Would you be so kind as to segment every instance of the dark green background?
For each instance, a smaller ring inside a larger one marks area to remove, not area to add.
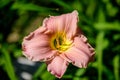
[[[74,66],[70,65],[61,80],[119,80],[120,72],[120,68],[119,66],[120,60],[119,56],[120,52],[120,0],[0,0],[0,79],[3,80],[19,80],[19,76],[17,75],[16,74],[15,66],[17,66],[13,64],[13,61],[22,56],[23,56],[21,50],[21,44],[23,37],[36,29],[42,24],[42,20],[50,15],[58,15],[71,12],[74,10],[78,10],[79,14],[79,22],[78,24],[80,28],[84,33],[84,34],[88,39],[90,44],[95,48],[96,52],[94,62],[90,63],[87,69],[80,69]],[[58,80],[48,72],[47,73],[46,65],[43,63],[36,71],[33,76],[33,80]]]

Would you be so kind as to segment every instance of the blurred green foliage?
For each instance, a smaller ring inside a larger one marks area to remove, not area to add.
[[[120,69],[119,65],[120,57],[119,59],[120,51],[120,0],[0,0],[0,52],[0,79],[3,80],[19,80],[19,79],[17,75],[16,76],[15,65],[13,65],[13,61],[22,56],[21,47],[22,38],[27,34],[32,31],[33,31],[42,24],[42,22],[43,18],[47,17],[50,15],[59,15],[65,13],[71,12],[74,10],[78,10],[79,14],[79,22],[78,24],[84,33],[88,38],[92,46],[96,49],[96,53],[95,57],[94,62],[89,65],[87,69],[81,69],[74,67],[70,64],[67,70],[67,71],[63,77],[62,80],[119,80],[120,74]],[[32,78],[34,79],[32,80],[57,80],[57,78],[56,78],[48,72],[47,73],[46,65],[43,63],[34,74]]]

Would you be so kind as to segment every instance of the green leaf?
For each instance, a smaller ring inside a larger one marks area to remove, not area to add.
[[[22,56],[22,52],[21,49],[16,49],[14,52],[14,56],[17,58],[21,56]]]
[[[113,7],[111,3],[107,3],[106,8],[107,10],[107,14],[110,16],[115,16],[118,12],[119,11],[117,7]]]
[[[77,0],[72,3],[72,7],[76,10],[81,11],[79,12],[83,12],[83,8],[82,3],[78,0]]]
[[[49,8],[42,7],[31,3],[24,4],[26,3],[15,2],[12,6],[11,9],[15,9],[29,11],[27,10],[32,11],[38,11],[42,12],[49,11],[51,9]]]
[[[120,34],[115,34],[113,37],[114,40],[116,40],[120,39]]]
[[[39,77],[46,69],[46,65],[45,64],[41,64],[39,68],[37,70],[33,76],[33,79],[35,79]]]
[[[90,80],[86,77],[81,77],[83,78],[77,77],[73,77],[73,80]]]
[[[79,80],[79,77],[74,77],[73,80]]]
[[[45,71],[41,76],[42,80],[54,80],[55,77],[47,71]]]
[[[119,80],[119,66],[120,64],[119,59],[120,61],[119,55],[116,55],[113,60],[114,72],[115,80]]]
[[[61,0],[53,0],[53,2],[63,7],[63,8],[70,9],[70,11],[72,7],[71,7],[67,4]]]
[[[97,7],[97,3],[93,0],[90,0],[90,4],[89,2],[88,6],[86,10],[86,14],[91,17],[95,16],[94,15],[94,12]]]
[[[71,80],[72,76],[73,75],[63,75],[62,79],[63,78],[68,78],[66,79],[70,78]]]
[[[116,0],[116,2],[120,7],[120,0]]]
[[[94,23],[94,27],[99,30],[113,30],[120,31],[120,23],[116,21],[111,23],[106,22],[102,23]]]
[[[11,0],[0,0],[0,8],[2,8],[11,2]]]
[[[1,66],[5,64],[5,62],[4,58],[0,56],[0,66]]]
[[[109,68],[104,65],[103,64],[103,69],[104,75],[105,73],[108,78],[108,80],[114,80],[114,77],[112,71],[111,73],[111,69],[110,71]]]
[[[100,6],[98,14],[98,22],[105,22],[106,20],[106,18],[103,10]]]
[[[4,55],[5,64],[5,68],[10,79],[11,80],[17,80],[17,78],[15,74],[14,68],[11,61],[10,54],[5,48],[6,47],[5,45],[2,49],[3,57]]]
[[[96,51],[97,55],[98,69],[98,80],[102,80],[102,75],[103,69],[102,65],[103,65],[102,61],[103,53],[103,48],[104,50],[103,46],[104,42],[103,44],[104,40],[104,37],[105,33],[103,32],[99,32],[98,36],[97,34],[96,45]]]
[[[77,76],[81,76],[85,73],[85,69],[78,69],[75,74]]]

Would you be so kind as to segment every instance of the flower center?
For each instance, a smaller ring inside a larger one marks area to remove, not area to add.
[[[66,35],[63,33],[58,33],[56,34],[53,36],[52,35],[51,42],[51,47],[54,49],[59,50],[57,51],[62,52],[68,49],[68,47],[69,49],[72,43],[72,41],[66,39]]]

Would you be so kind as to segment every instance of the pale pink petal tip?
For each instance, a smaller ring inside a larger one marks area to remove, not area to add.
[[[78,15],[78,11],[76,10],[75,9],[72,13],[76,15]]]
[[[61,78],[65,72],[67,68],[68,64],[69,63],[62,58],[58,56],[57,56],[51,61],[46,62],[48,66],[47,65],[47,70],[52,74],[56,76],[57,78]]]

